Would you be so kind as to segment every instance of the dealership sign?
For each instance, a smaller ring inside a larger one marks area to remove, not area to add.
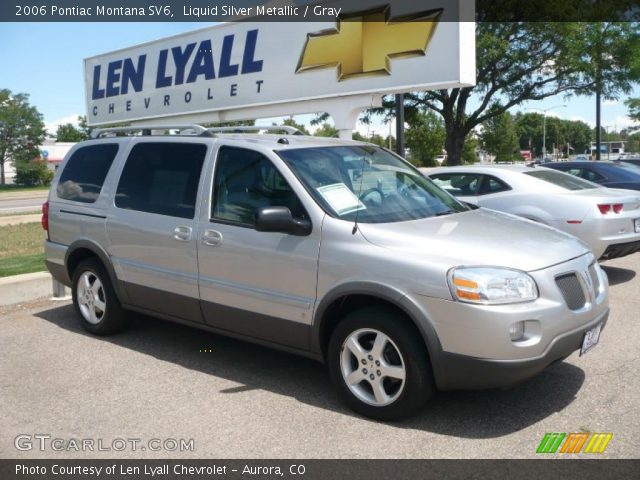
[[[475,81],[475,40],[473,23],[442,21],[444,10],[457,2],[441,0],[442,7],[419,10],[415,3],[410,12],[395,6],[375,4],[369,9],[351,13],[341,11],[332,22],[243,22],[227,23],[85,59],[85,77],[87,120],[90,125],[96,125],[237,110],[277,104],[282,107],[282,115],[298,112],[288,111],[286,105],[313,101],[316,109],[319,100],[362,95],[439,89],[473,85]]]

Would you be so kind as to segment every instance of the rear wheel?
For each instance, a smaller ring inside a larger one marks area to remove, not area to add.
[[[81,319],[82,325],[85,329],[95,334],[104,335],[114,333],[122,329],[125,324],[124,312],[114,291],[108,275],[100,262],[94,258],[90,258],[81,262],[74,271],[72,285],[72,294],[74,306]]]
[[[328,364],[333,382],[344,399],[353,410],[367,417],[385,420],[396,419],[414,414],[420,410],[434,393],[434,389],[431,370],[426,350],[415,329],[408,325],[397,313],[387,309],[373,308],[364,308],[351,313],[337,326],[331,337],[328,352]]]

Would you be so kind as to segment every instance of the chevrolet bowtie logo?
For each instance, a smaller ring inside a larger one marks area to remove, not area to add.
[[[443,9],[431,10],[403,17],[389,18],[389,6],[382,9],[346,15],[338,18],[336,28],[309,34],[297,68],[296,73],[303,71],[337,66],[339,81],[355,76],[368,75],[391,75],[390,58],[402,56],[424,56]]]

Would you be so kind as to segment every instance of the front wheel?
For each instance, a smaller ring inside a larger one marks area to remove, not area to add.
[[[427,352],[416,331],[394,312],[383,308],[364,308],[351,313],[337,326],[331,338],[328,351],[328,365],[332,379],[338,390],[349,406],[356,412],[368,417],[384,420],[391,420],[415,414],[422,408],[434,393],[433,380]]]
[[[108,274],[100,262],[92,257],[81,262],[74,271],[72,283],[72,296],[74,306],[81,319],[84,328],[94,334],[105,335],[117,332],[123,328],[125,323],[125,318],[123,310],[111,284]]]

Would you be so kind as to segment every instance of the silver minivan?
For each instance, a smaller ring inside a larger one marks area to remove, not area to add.
[[[135,127],[98,131],[93,139],[75,145],[57,171],[47,203],[43,207],[43,224],[47,230],[46,263],[54,278],[71,287],[75,308],[85,329],[98,335],[109,334],[124,328],[128,309],[307,356],[326,363],[337,390],[352,409],[370,418],[393,419],[416,413],[437,390],[504,387],[524,380],[578,350],[583,354],[596,345],[609,313],[607,278],[584,242],[557,230],[489,210],[471,208],[443,191],[404,160],[384,149],[366,143],[286,134],[220,133],[194,125],[159,133],[159,127]]]

